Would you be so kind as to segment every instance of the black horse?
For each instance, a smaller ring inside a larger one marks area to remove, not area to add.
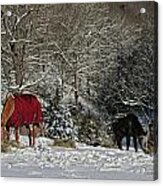
[[[138,140],[141,148],[144,149],[143,146],[142,141],[146,135],[146,133],[143,129],[138,119],[134,114],[130,113],[125,116],[125,117],[118,119],[118,121],[117,122],[112,124],[113,131],[115,135],[116,141],[119,149],[123,150],[122,147],[122,140],[125,136],[126,138],[126,150],[129,150],[130,144],[130,138],[133,137],[133,141],[135,150],[136,153],[138,150],[137,140]]]

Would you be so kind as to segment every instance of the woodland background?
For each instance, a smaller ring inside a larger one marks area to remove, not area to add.
[[[82,4],[28,5],[3,5],[1,11],[1,45],[2,103],[4,103],[7,92],[20,93],[29,92],[38,95],[43,106],[44,116],[44,126],[47,132],[47,136],[54,138],[72,139],[89,144],[99,144],[105,146],[113,146],[110,140],[110,124],[120,115],[127,112],[134,112],[139,118],[142,124],[148,124],[152,122],[157,114],[157,100],[156,96],[157,80],[156,74],[157,70],[155,49],[156,43],[154,36],[155,31],[154,28],[153,2],[147,3],[128,4],[122,3],[117,4],[111,3]],[[140,14],[139,10],[143,5],[148,11],[144,14]]]

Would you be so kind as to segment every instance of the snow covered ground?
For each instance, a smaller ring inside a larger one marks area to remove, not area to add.
[[[57,147],[51,146],[53,141],[46,138],[41,137],[36,140],[36,146],[33,148],[27,146],[27,147],[20,149],[13,148],[10,153],[1,153],[1,175],[4,177],[37,177],[60,178],[75,178],[98,179],[121,179],[144,180],[153,180],[153,157],[149,155],[143,153],[140,149],[138,153],[135,153],[133,148],[129,151],[121,151],[117,149],[110,149],[99,147],[93,147],[77,144],[77,149],[68,149]],[[21,137],[21,142],[24,146],[28,144],[28,137]]]

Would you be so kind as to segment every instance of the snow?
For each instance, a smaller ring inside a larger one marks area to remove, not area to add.
[[[76,144],[76,149],[68,149],[61,147],[56,147],[52,146],[53,140],[47,138],[41,137],[37,138],[35,147],[28,147],[28,138],[21,136],[20,141],[21,145],[25,147],[19,149],[13,148],[11,152],[7,153],[1,153],[1,164],[2,176],[7,177],[40,177],[63,178],[76,178],[99,179],[122,179],[145,180],[153,180],[153,157],[149,155],[144,154],[140,149],[138,153],[135,153],[133,148],[129,151],[121,151],[118,149],[109,149],[102,147],[95,147],[87,146],[83,144]]]

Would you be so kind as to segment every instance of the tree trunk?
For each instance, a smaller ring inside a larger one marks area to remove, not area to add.
[[[74,85],[75,89],[74,93],[75,103],[77,107],[78,105],[78,96],[79,98],[78,91],[78,81],[77,70],[74,74]]]

